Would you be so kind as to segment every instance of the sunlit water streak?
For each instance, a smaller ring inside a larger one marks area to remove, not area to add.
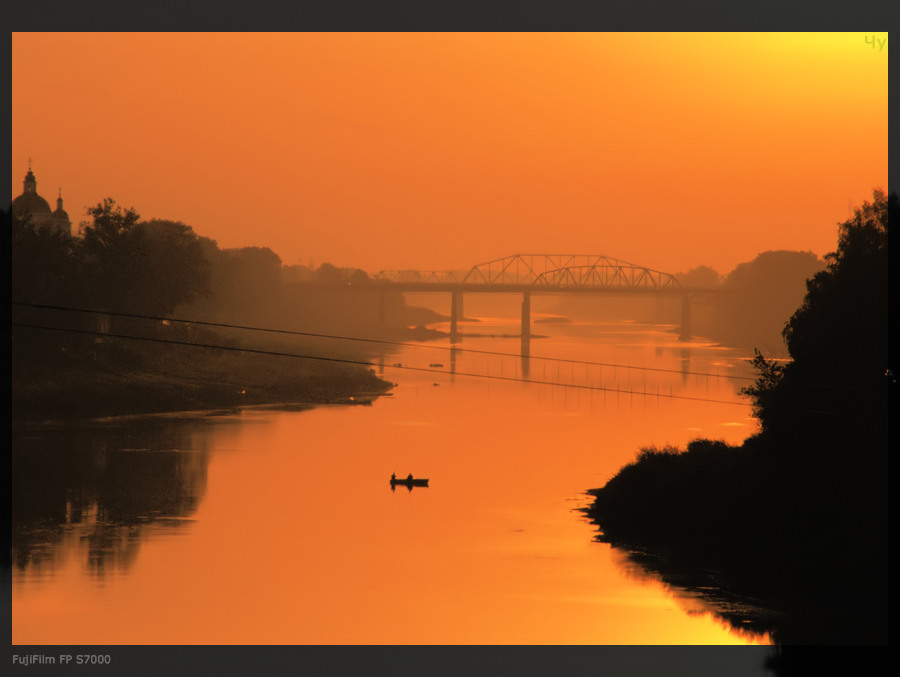
[[[645,445],[685,444],[699,435],[737,443],[756,429],[748,406],[678,399],[682,396],[740,403],[733,375],[749,375],[744,355],[703,341],[681,342],[665,326],[597,322],[536,325],[531,355],[668,369],[662,372],[531,359],[527,377],[570,387],[453,375],[450,352],[436,348],[406,348],[384,356],[383,377],[397,384],[392,393],[369,406],[325,406],[306,411],[249,410],[226,416],[196,418],[169,416],[40,433],[35,440],[17,440],[17,450],[38,459],[19,472],[12,594],[13,644],[745,644],[767,640],[733,631],[688,596],[677,595],[622,561],[621,555],[595,540],[596,532],[578,510],[588,504],[587,489],[601,486]],[[455,371],[524,379],[521,358],[457,352]],[[466,338],[459,347],[517,353],[518,338]],[[482,334],[515,335],[518,320],[499,317],[466,328]],[[388,487],[391,472],[430,478],[429,488]],[[427,372],[393,368],[392,364],[433,369]]]

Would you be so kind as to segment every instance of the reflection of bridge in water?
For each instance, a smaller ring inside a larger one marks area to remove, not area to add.
[[[527,357],[530,352],[531,326],[531,296],[537,294],[548,295],[571,294],[593,295],[602,294],[624,294],[650,296],[680,295],[682,299],[680,338],[685,340],[691,337],[690,302],[691,296],[718,292],[714,289],[683,287],[673,275],[600,255],[577,255],[518,254],[476,265],[467,271],[421,271],[417,270],[383,271],[365,282],[341,283],[309,283],[314,286],[360,291],[425,292],[446,292],[451,294],[450,333],[451,344],[459,341],[459,323],[463,316],[463,295],[469,293],[514,293],[522,295],[521,322],[522,357]]]

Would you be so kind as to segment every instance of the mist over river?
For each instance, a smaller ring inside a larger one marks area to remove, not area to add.
[[[736,393],[753,375],[746,361],[751,355],[698,338],[680,342],[674,327],[623,320],[556,320],[545,305],[534,307],[530,360],[520,358],[518,302],[489,304],[466,297],[464,337],[452,354],[447,339],[423,347],[393,346],[372,364],[377,373],[397,386],[368,406],[333,405],[294,410],[258,408],[218,415],[182,414],[136,417],[16,432],[13,439],[12,642],[23,644],[766,644],[769,638],[738,631],[705,610],[701,600],[667,588],[603,542],[579,510],[589,504],[588,489],[602,486],[644,446],[683,445],[699,436],[737,444],[757,429],[748,402]],[[390,474],[429,478],[429,487],[389,486]]]

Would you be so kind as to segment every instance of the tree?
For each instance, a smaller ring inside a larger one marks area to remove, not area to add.
[[[141,223],[139,214],[132,208],[122,209],[111,197],[86,212],[93,220],[81,223],[83,260],[87,271],[88,286],[85,301],[96,308],[116,312],[146,313],[150,315],[167,316],[179,305],[209,292],[209,266],[198,238],[189,226],[179,222],[156,220]]]
[[[893,193],[888,199],[882,191],[875,191],[872,203],[866,202],[856,210],[853,217],[839,226],[838,250],[827,255],[828,268],[815,276],[807,283],[807,294],[802,306],[791,318],[784,330],[783,336],[792,357],[803,364],[822,366],[837,359],[843,362],[849,359],[862,368],[883,372],[887,367],[888,340],[887,333],[888,307],[888,234],[889,213],[897,211],[897,194]]]
[[[715,321],[715,335],[728,343],[750,347],[761,347],[771,354],[779,351],[783,344],[781,333],[788,319],[803,300],[806,280],[823,269],[823,263],[811,252],[787,251],[768,251],[759,254],[752,261],[739,264],[723,279],[722,288],[725,293],[720,296]]]
[[[779,368],[757,355],[755,363],[760,372],[756,385],[745,390],[752,398],[764,432],[789,440],[817,455],[827,453],[840,454],[842,445],[851,444],[855,452],[875,458],[887,450],[887,435],[888,303],[888,224],[891,216],[897,218],[897,194],[886,197],[883,191],[875,190],[872,203],[865,202],[848,221],[840,224],[837,250],[826,257],[827,268],[809,279],[804,301],[785,326],[783,336],[792,361]]]
[[[136,311],[132,298],[133,294],[131,274],[135,268],[138,244],[134,235],[134,228],[140,217],[133,208],[123,209],[111,198],[104,198],[103,202],[87,209],[86,214],[92,219],[79,224],[82,236],[81,251],[86,277],[85,303],[97,309],[117,312]]]
[[[324,283],[340,283],[344,281],[344,276],[340,269],[328,262],[321,264],[315,273],[315,277],[316,281]]]
[[[94,207],[86,209],[86,214],[91,217],[92,221],[83,221],[80,226],[85,250],[90,254],[100,256],[102,252],[114,249],[133,228],[140,218],[139,214],[132,208],[124,209],[116,204],[113,198],[105,198]]]
[[[281,260],[271,249],[263,247],[247,247],[243,248],[220,250],[216,248],[211,252],[212,274],[212,304],[214,316],[221,320],[245,323],[266,323],[278,314],[276,309],[282,297]]]
[[[12,297],[14,302],[66,305],[76,298],[82,287],[76,245],[71,235],[56,231],[33,228],[29,215],[22,216],[5,213],[4,217],[9,219],[11,234],[12,284]]]
[[[210,265],[204,253],[199,239],[190,227],[180,222],[154,219],[148,222],[140,222],[134,226],[134,235],[139,244],[136,269],[133,275],[135,288],[134,299],[137,306],[154,315],[170,316],[178,306],[210,294]]]
[[[716,270],[709,266],[705,265],[701,265],[691,269],[687,272],[677,274],[676,277],[682,286],[692,288],[715,288],[719,286],[722,278]]]

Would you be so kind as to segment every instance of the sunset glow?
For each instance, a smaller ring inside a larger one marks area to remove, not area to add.
[[[12,34],[11,272],[12,276],[12,641],[22,668],[41,662],[28,646],[199,645],[437,645],[734,646],[765,651],[735,654],[745,667],[795,674],[786,647],[887,643],[888,432],[896,369],[889,361],[888,226],[900,207],[888,184],[888,33],[45,33]]]
[[[834,248],[836,225],[877,186],[887,189],[887,51],[868,44],[864,33],[810,34],[523,34],[509,33],[447,34],[292,34],[19,33],[12,38],[12,197],[20,194],[30,158],[41,195],[52,201],[60,191],[74,223],[84,218],[84,209],[109,196],[147,217],[180,220],[223,247],[268,246],[287,264],[328,262],[367,269],[458,269],[517,252],[603,254],[673,273],[706,263],[722,273],[768,249],[790,249],[825,254]]]

